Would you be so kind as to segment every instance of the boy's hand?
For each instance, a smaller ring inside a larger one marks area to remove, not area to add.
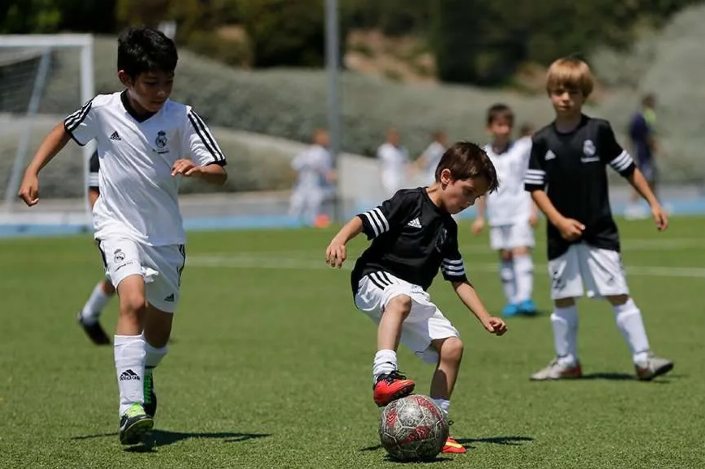
[[[569,218],[562,218],[556,225],[556,227],[559,231],[561,235],[564,239],[568,241],[572,241],[576,240],[582,236],[582,233],[585,229],[585,225],[576,220]]]
[[[662,208],[659,203],[651,207],[652,215],[657,227],[658,231],[663,231],[667,229],[669,223],[667,214]]]
[[[37,204],[39,201],[39,183],[38,178],[36,174],[31,174],[25,173],[21,184],[18,192],[18,196],[30,207]]]
[[[326,263],[332,267],[337,268],[341,268],[347,256],[345,244],[333,240],[327,248],[326,251]]]
[[[189,177],[201,172],[201,167],[196,165],[194,162],[188,159],[180,159],[175,161],[172,167],[172,176],[181,175]]]
[[[484,321],[483,320],[483,325],[487,331],[496,335],[500,336],[507,332],[507,327],[503,320],[496,317],[491,316]]]
[[[481,233],[484,228],[485,224],[485,221],[483,217],[479,217],[474,220],[474,221],[471,226],[471,231],[473,235],[477,235]]]

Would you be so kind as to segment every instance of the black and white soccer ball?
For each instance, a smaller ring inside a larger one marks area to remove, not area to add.
[[[444,413],[429,397],[422,395],[411,395],[393,401],[384,408],[381,417],[379,431],[380,438],[382,445],[393,458],[402,461],[425,460],[433,459],[442,449],[449,434],[449,426]]]

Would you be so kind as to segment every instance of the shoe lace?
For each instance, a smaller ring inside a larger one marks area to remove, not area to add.
[[[379,380],[385,380],[386,382],[391,384],[393,381],[398,380],[403,380],[407,377],[398,370],[394,370],[390,372],[382,375],[381,375]]]

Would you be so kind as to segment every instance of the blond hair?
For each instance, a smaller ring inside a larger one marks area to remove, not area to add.
[[[593,78],[588,64],[578,58],[566,57],[555,60],[550,66],[547,73],[546,88],[548,94],[553,90],[564,88],[580,90],[584,97],[588,97],[593,89]]]

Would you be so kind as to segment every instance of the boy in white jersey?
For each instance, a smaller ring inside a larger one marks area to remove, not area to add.
[[[323,129],[317,129],[314,133],[311,146],[297,155],[291,163],[292,167],[297,173],[297,181],[291,196],[289,213],[308,225],[315,225],[320,219],[322,204],[326,196],[328,188],[335,178],[332,160],[328,147],[330,141],[328,132]]]
[[[524,191],[523,183],[531,149],[531,140],[525,138],[515,141],[511,140],[514,117],[512,110],[505,104],[496,104],[487,109],[487,129],[493,138],[492,142],[484,148],[496,168],[500,185],[497,191],[484,197],[478,202],[477,217],[471,228],[474,235],[480,234],[485,225],[485,210],[489,219],[491,248],[499,252],[500,260],[500,276],[507,302],[502,311],[503,316],[511,316],[519,314],[536,315],[536,307],[532,299],[533,285],[533,264],[531,253],[534,243],[533,228],[537,221],[536,209],[528,193]]]
[[[106,278],[102,278],[95,286],[85,304],[77,316],[77,321],[94,344],[99,345],[110,345],[110,340],[101,325],[99,321],[100,316],[104,307],[107,303],[115,294],[115,289],[111,282]],[[88,197],[90,206],[92,209],[100,195],[99,184],[99,158],[97,152],[94,152],[90,159],[89,166]]]
[[[122,444],[137,444],[152,427],[156,401],[153,391],[152,371],[166,354],[173,316],[179,299],[180,280],[185,261],[184,234],[177,196],[180,177],[198,177],[209,183],[222,185],[226,181],[225,158],[207,127],[198,115],[188,106],[169,100],[178,58],[174,43],[161,32],[147,28],[125,30],[118,40],[118,77],[126,90],[112,94],[97,96],[56,126],[43,141],[25,172],[19,195],[30,207],[39,201],[38,173],[72,138],[82,146],[95,138],[100,161],[99,182],[101,193],[93,209],[94,236],[98,243],[108,274],[120,297],[120,310],[114,340],[114,352],[120,398],[119,411],[120,418],[119,437]]]
[[[393,196],[398,190],[404,187],[407,174],[409,159],[409,155],[407,149],[400,144],[400,134],[396,129],[392,128],[387,130],[386,141],[377,149],[377,157],[380,163],[381,182],[385,192],[389,197]]]
[[[443,130],[438,130],[432,133],[432,141],[417,159],[415,162],[415,167],[423,172],[423,184],[430,185],[435,181],[435,171],[440,160],[447,148],[447,135]]]

